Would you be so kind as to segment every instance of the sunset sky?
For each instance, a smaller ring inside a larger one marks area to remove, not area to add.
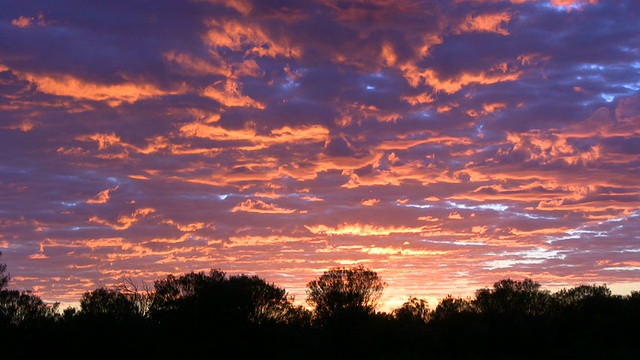
[[[605,283],[617,294],[640,289],[640,2],[633,0],[329,0],[3,1],[0,12],[0,263],[7,263],[11,289],[32,290],[45,301],[76,304],[84,292],[130,280],[148,284],[167,275],[219,269],[230,275],[252,274],[283,288],[304,305],[306,284],[331,267],[365,265],[388,283],[383,295],[383,310],[398,307],[411,296],[428,299],[432,307],[447,294],[464,297],[503,278],[532,278],[548,289]]]

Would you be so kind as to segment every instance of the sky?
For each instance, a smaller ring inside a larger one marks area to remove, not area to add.
[[[0,257],[11,276],[10,289],[31,290],[45,301],[74,306],[85,292],[129,281],[148,285],[166,276],[219,269],[230,275],[255,275],[284,289],[304,306],[306,285],[330,268],[362,265],[374,271],[386,282],[381,309],[396,309],[411,296],[427,299],[432,308],[446,295],[465,297],[501,279],[533,279],[549,290],[600,283],[623,295],[640,287],[640,2],[632,0],[307,0],[0,1]]]

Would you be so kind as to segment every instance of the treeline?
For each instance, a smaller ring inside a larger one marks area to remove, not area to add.
[[[141,288],[129,280],[115,287],[102,287],[83,294],[79,308],[59,309],[59,304],[47,304],[30,291],[9,290],[10,278],[5,264],[0,264],[0,354],[5,358],[41,356],[75,358],[141,357],[146,358],[185,358],[341,359],[640,359],[640,292],[634,290],[628,295],[613,295],[605,285],[582,285],[552,293],[531,279],[517,280],[503,279],[467,298],[447,296],[432,309],[425,299],[411,297],[400,307],[388,313],[376,311],[386,284],[374,271],[362,267],[330,269],[307,285],[307,301],[309,309],[295,304],[285,290],[256,276],[242,275],[230,276],[218,269],[162,278],[155,281],[152,287]]]

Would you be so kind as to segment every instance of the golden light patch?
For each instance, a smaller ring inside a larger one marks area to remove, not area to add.
[[[397,227],[391,226],[389,227],[366,224],[353,223],[353,224],[344,223],[336,227],[321,225],[305,226],[309,231],[315,234],[338,235],[376,236],[384,236],[396,233],[419,233],[425,230],[427,227],[405,227],[401,226]]]

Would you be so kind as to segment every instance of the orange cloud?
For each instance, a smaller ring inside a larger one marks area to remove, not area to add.
[[[68,96],[73,98],[107,102],[110,106],[117,106],[124,102],[132,103],[138,100],[148,98],[172,94],[177,94],[185,90],[169,91],[162,90],[151,84],[142,83],[126,82],[119,84],[102,84],[94,82],[89,82],[70,75],[62,75],[58,76],[48,75],[39,75],[17,72],[18,76],[36,84],[40,92],[60,96]]]
[[[86,202],[90,204],[102,204],[107,202],[110,198],[110,192],[114,191],[118,189],[118,185],[113,188],[106,189],[102,191],[101,191],[96,195],[92,198],[87,200]]]
[[[551,0],[550,2],[552,6],[557,7],[561,7],[566,8],[567,11],[571,11],[572,8],[580,9],[586,5],[594,5],[598,3],[598,0]]]
[[[243,52],[247,55],[254,54],[260,56],[274,57],[279,56],[297,58],[301,55],[301,49],[292,47],[287,39],[283,38],[273,38],[265,31],[260,27],[256,25],[249,26],[236,20],[222,20],[212,19],[205,22],[209,28],[204,40],[211,46],[217,48],[221,48],[225,47],[235,51]]]
[[[211,54],[217,61],[212,61],[208,59],[204,59],[193,55],[178,53],[174,51],[169,51],[163,54],[165,60],[178,68],[179,72],[191,75],[221,75],[227,77],[232,77],[232,69],[215,53]]]
[[[77,136],[76,140],[88,142],[94,141],[98,143],[98,150],[104,151],[108,149],[118,151],[117,153],[108,153],[102,152],[95,155],[96,157],[104,159],[127,159],[131,150],[136,153],[149,154],[154,153],[162,149],[169,148],[176,153],[180,153],[180,147],[171,146],[165,138],[161,137],[155,137],[148,139],[149,143],[143,148],[132,145],[121,141],[121,138],[114,133],[107,134],[103,133],[97,133],[95,134],[90,134]],[[82,149],[59,149],[59,152],[68,155],[75,155],[83,153]]]
[[[290,214],[295,212],[297,210],[291,209],[287,209],[279,207],[274,204],[268,204],[261,200],[254,200],[248,199],[245,201],[240,203],[230,210],[232,212],[236,212],[240,211],[245,212],[264,213],[273,214]]]
[[[120,137],[115,135],[113,132],[109,134],[99,133],[88,135],[83,135],[76,137],[77,140],[84,141],[94,141],[98,143],[98,150],[102,150],[112,145],[120,143]]]
[[[435,222],[440,221],[439,219],[431,216],[422,216],[417,218],[418,220],[430,222]]]
[[[414,106],[424,104],[431,103],[435,100],[434,99],[432,95],[425,93],[424,93],[412,96],[405,95],[407,96],[402,96],[401,99]]]
[[[265,105],[247,96],[241,94],[241,89],[239,83],[231,79],[228,79],[224,81],[219,81],[208,87],[203,91],[203,95],[212,99],[227,107],[251,107],[259,109],[264,109]]]
[[[383,141],[380,145],[376,146],[378,150],[406,150],[413,147],[425,144],[437,144],[451,147],[455,145],[469,145],[473,143],[471,139],[466,137],[439,136],[435,134],[426,133],[422,134],[411,134],[415,136],[420,135],[420,139],[402,140],[404,139]]]
[[[518,79],[522,73],[518,71],[507,72],[484,71],[477,73],[463,73],[462,75],[449,79],[439,79],[434,70],[428,69],[423,73],[425,79],[425,83],[431,86],[438,91],[443,91],[447,93],[454,93],[458,91],[464,86],[475,83],[483,85],[487,85],[507,81],[514,81]]]
[[[381,201],[378,199],[366,199],[361,201],[361,204],[365,206],[373,206]]]
[[[482,110],[481,115],[486,115],[500,110],[506,108],[507,104],[503,103],[483,103],[482,106]]]
[[[341,186],[347,188],[355,188],[363,186],[389,185],[398,186],[407,181],[416,181],[426,185],[440,182],[447,183],[461,183],[460,179],[456,177],[446,169],[432,164],[425,165],[422,161],[416,161],[408,162],[402,165],[394,166],[389,169],[380,169],[377,160],[374,169],[369,173],[360,175],[352,169],[358,169],[358,167],[343,170],[343,175],[348,176],[350,180]]]
[[[507,133],[507,141],[513,144],[513,151],[525,151],[529,155],[529,160],[537,161],[547,164],[559,159],[564,161],[568,164],[587,163],[595,161],[601,158],[601,149],[599,145],[593,145],[587,150],[578,150],[568,143],[566,136],[559,134],[545,133],[535,130],[525,133]]]
[[[553,198],[555,199],[545,200],[541,200],[536,208],[541,209],[556,208],[560,207],[563,203],[564,202],[564,198]]]
[[[132,214],[128,215],[123,215],[119,217],[116,221],[116,223],[112,223],[106,220],[101,219],[96,216],[91,217],[88,222],[92,222],[104,225],[107,225],[111,227],[115,230],[125,230],[129,228],[141,219],[145,217],[150,214],[155,212],[155,209],[151,208],[136,209]]]
[[[132,179],[141,180],[150,180],[150,178],[146,176],[143,175],[131,174],[127,176]]]
[[[382,45],[381,56],[383,60],[383,63],[388,66],[394,66],[397,60],[397,55],[396,55],[392,44],[388,42],[384,42]]]
[[[197,137],[206,138],[219,141],[244,141],[251,145],[247,146],[241,148],[257,150],[277,144],[323,142],[329,137],[329,130],[319,125],[307,126],[302,126],[294,128],[288,127],[273,129],[269,135],[258,135],[254,129],[247,128],[239,130],[230,130],[215,126],[195,122],[184,125],[179,129],[182,135],[188,137]]]
[[[205,223],[201,222],[190,223],[186,224],[181,224],[174,221],[170,219],[166,220],[164,220],[160,223],[176,226],[175,227],[182,232],[193,232],[204,228],[205,227]]]
[[[33,17],[29,17],[21,16],[16,19],[11,20],[11,24],[20,28],[22,28],[29,27],[34,19]]]
[[[253,236],[231,237],[229,239],[230,242],[226,243],[223,245],[225,248],[242,247],[258,246],[269,245],[282,245],[288,243],[307,242],[318,242],[318,240],[310,237],[300,237],[276,235],[271,236]]]
[[[305,227],[311,232],[315,234],[338,235],[376,236],[386,236],[395,233],[420,233],[428,227],[404,227],[402,226],[398,227],[390,226],[392,227],[379,226],[368,224],[358,224],[360,223],[349,224],[345,223],[336,227],[332,227],[324,225],[315,225],[311,226],[305,225]]]
[[[522,65],[527,66],[531,66],[536,65],[541,62],[545,62],[551,59],[551,57],[549,56],[545,56],[540,53],[529,53],[525,54],[522,54],[517,57],[517,60],[521,62]]]
[[[446,254],[451,253],[451,251],[433,250],[421,249],[417,249],[401,248],[389,246],[390,247],[364,247],[360,251],[371,255],[387,255],[410,256],[437,256]]]
[[[42,124],[28,119],[25,119],[16,124],[8,125],[3,127],[3,128],[11,130],[18,130],[23,132],[27,132]]]
[[[487,70],[471,73],[467,71],[453,77],[444,79],[439,77],[436,71],[432,69],[426,69],[422,71],[416,66],[412,64],[406,64],[400,67],[407,82],[413,87],[416,87],[422,84],[430,85],[434,90],[452,94],[458,91],[467,85],[474,84],[488,85],[501,82],[518,80],[523,72],[512,68],[507,63],[500,63]]]
[[[337,122],[342,124],[342,126],[346,126],[352,122],[354,118],[373,118],[381,122],[395,122],[402,118],[402,114],[400,113],[381,109],[374,105],[369,105],[355,102],[346,105],[346,107],[342,109],[343,118]],[[414,97],[407,96],[406,101],[413,101]]]
[[[459,34],[466,32],[486,32],[495,33],[503,35],[509,35],[509,32],[503,27],[511,20],[511,14],[504,12],[503,13],[485,14],[475,15],[477,16],[467,15],[463,23],[458,26],[453,32]]]

